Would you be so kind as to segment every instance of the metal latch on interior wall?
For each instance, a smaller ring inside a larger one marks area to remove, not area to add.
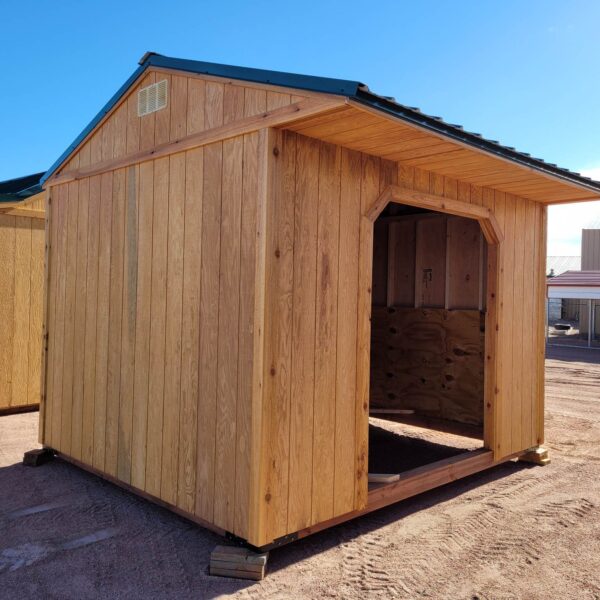
[[[424,285],[425,288],[428,288],[428,284],[432,282],[432,269],[423,269],[423,276],[422,281]]]

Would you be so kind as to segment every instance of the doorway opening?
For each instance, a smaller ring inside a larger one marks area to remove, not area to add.
[[[429,466],[436,467],[482,453],[484,446],[484,382],[485,327],[488,243],[477,220],[390,201],[374,222],[373,246],[369,427],[369,490],[415,475]]]

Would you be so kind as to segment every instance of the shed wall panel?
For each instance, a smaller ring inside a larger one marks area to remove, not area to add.
[[[56,244],[50,249],[48,382],[44,442],[63,453],[196,516],[245,538],[248,534],[251,462],[247,455],[252,437],[250,404],[253,392],[254,298],[256,264],[259,145],[257,132],[230,141],[224,158],[221,143],[59,186],[53,192],[54,211],[50,226]],[[237,97],[235,110],[244,111],[244,102]],[[213,101],[224,102],[218,89]]]
[[[42,337],[43,288],[44,240],[44,221],[38,218],[0,214],[0,251],[3,258],[0,265],[0,345],[0,411],[30,407],[39,404]]]

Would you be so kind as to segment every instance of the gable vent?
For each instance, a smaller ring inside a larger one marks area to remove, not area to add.
[[[162,109],[167,106],[167,80],[163,80],[161,81],[141,89],[138,93],[138,116],[140,117]]]

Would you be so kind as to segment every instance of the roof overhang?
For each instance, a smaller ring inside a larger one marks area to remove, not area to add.
[[[549,299],[587,299],[600,300],[600,286],[553,286],[548,283],[548,291],[547,295]]]

